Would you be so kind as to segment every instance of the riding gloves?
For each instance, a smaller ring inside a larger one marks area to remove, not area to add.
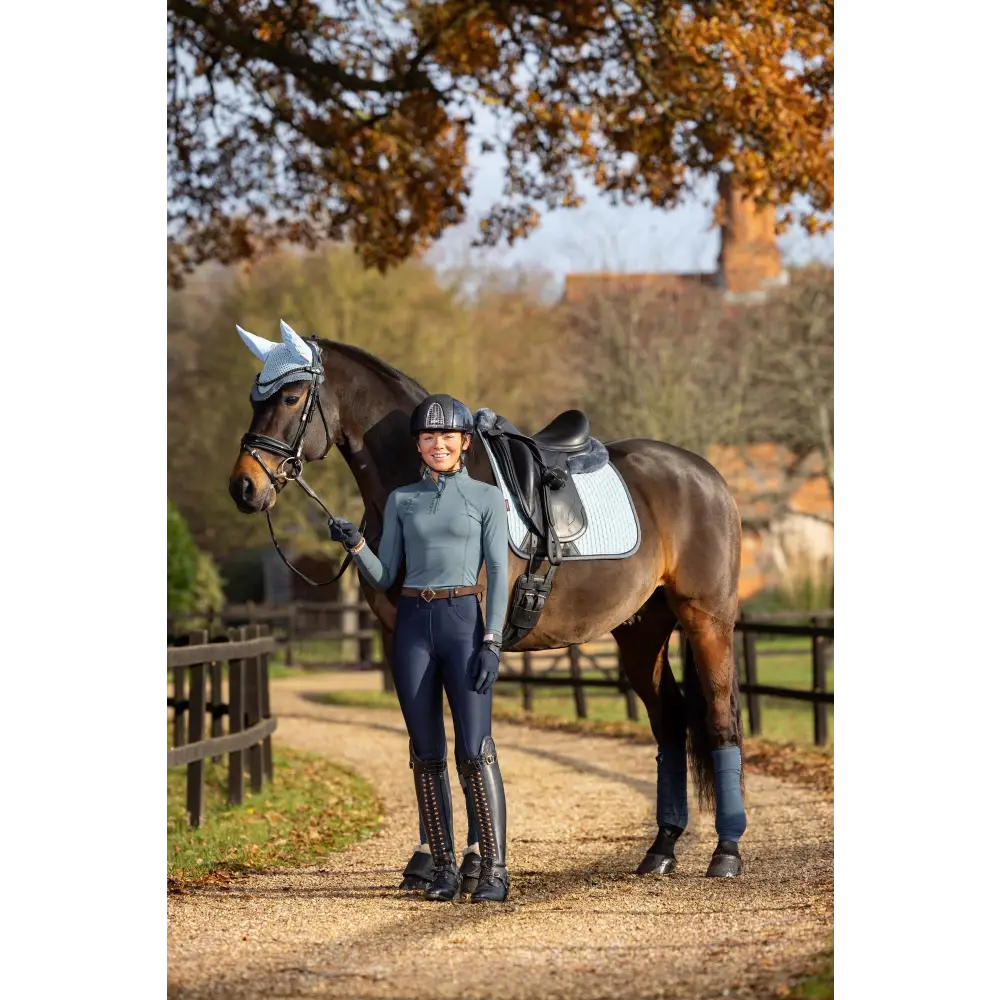
[[[498,678],[499,672],[499,646],[495,643],[484,643],[478,654],[477,660],[478,674],[475,686],[475,690],[479,693],[484,694],[488,692]]]
[[[344,543],[345,548],[352,549],[358,546],[361,542],[363,537],[358,527],[348,520],[340,517],[334,517],[329,520],[328,524],[331,540]]]

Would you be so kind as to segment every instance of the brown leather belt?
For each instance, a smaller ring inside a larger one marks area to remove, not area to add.
[[[485,588],[481,585],[462,586],[437,590],[427,587],[420,589],[402,587],[400,596],[411,597],[419,597],[428,602],[435,599],[483,594]]]

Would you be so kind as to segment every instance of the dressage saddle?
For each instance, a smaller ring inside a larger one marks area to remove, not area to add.
[[[506,418],[498,416],[492,429],[486,433],[485,439],[510,486],[516,490],[519,503],[533,537],[532,549],[544,545],[549,561],[557,565],[565,554],[577,554],[572,542],[586,532],[587,518],[583,504],[568,468],[569,457],[588,453],[592,447],[589,419],[582,411],[573,409],[561,413],[533,436],[524,435]]]
[[[565,556],[579,554],[573,543],[587,530],[587,515],[568,466],[569,460],[587,454],[593,448],[588,417],[574,408],[560,414],[533,436],[524,435],[506,418],[497,415],[494,425],[483,433],[483,438],[510,488],[514,491],[530,533],[528,540],[522,543],[522,550],[528,553],[527,569],[515,582],[502,638],[502,648],[511,649],[536,626],[551,590],[553,575]],[[546,558],[550,564],[543,577],[533,571]]]

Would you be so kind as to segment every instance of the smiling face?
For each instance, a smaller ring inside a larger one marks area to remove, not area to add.
[[[462,452],[469,448],[471,441],[471,435],[456,431],[438,432],[425,432],[420,433],[417,439],[417,448],[425,465],[435,473],[448,473],[458,468]]]

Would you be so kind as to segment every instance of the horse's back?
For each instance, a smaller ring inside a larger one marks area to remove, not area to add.
[[[668,443],[649,439],[632,438],[606,443],[610,459],[625,481],[633,498],[643,531],[644,544],[658,545],[664,553],[666,581],[678,595],[696,600],[724,618],[734,614],[739,574],[741,539],[740,517],[734,497],[720,472],[700,455]]]
[[[723,476],[709,461],[699,454],[665,442],[644,438],[628,438],[605,443],[611,461],[627,480],[626,472],[641,479],[682,484],[709,492],[721,491],[732,500],[732,495]]]

